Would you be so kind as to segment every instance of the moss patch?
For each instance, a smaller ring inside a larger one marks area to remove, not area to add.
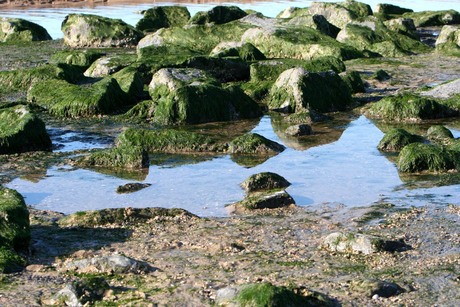
[[[110,167],[117,168],[136,169],[140,169],[145,168],[149,166],[149,161],[148,154],[144,151],[142,147],[131,147],[123,146],[114,148],[102,150],[94,152],[89,155],[82,158],[77,161],[78,165],[86,167]]]
[[[447,172],[453,170],[460,170],[460,152],[447,149],[439,146],[418,143],[414,143],[408,145],[401,150],[398,160],[398,167],[399,171],[406,173],[429,172]]]
[[[228,153],[239,154],[276,154],[284,151],[285,147],[258,134],[254,133],[249,133],[236,138],[229,143],[228,148]]]
[[[423,142],[423,138],[417,135],[412,134],[403,129],[395,128],[386,133],[380,142],[379,141],[378,149],[382,151],[389,152],[398,152],[408,144],[419,142],[417,143]]]
[[[45,28],[35,23],[25,20],[18,18],[2,18],[0,21],[0,42],[22,42],[35,41],[52,40],[51,36],[49,35]]]

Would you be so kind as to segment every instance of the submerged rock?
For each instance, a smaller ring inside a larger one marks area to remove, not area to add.
[[[52,144],[49,136],[46,130],[44,122],[29,110],[28,106],[20,105],[10,107],[0,108],[0,154],[7,154],[41,150],[42,151],[51,151]]]
[[[385,152],[398,152],[402,150],[406,145],[413,143],[419,143],[423,142],[423,138],[417,135],[412,134],[403,129],[396,128],[387,132],[381,140],[378,145],[378,149]]]
[[[69,46],[74,48],[91,47],[95,48],[102,47],[135,47],[139,41],[144,36],[141,32],[119,19],[114,19],[88,14],[68,14],[63,22],[61,29],[64,35],[64,43]]]
[[[23,19],[17,18],[6,18],[2,17],[4,18],[0,18],[0,42],[13,42],[11,43],[20,42],[38,41],[51,40],[52,38],[48,33],[45,28],[37,24]]]
[[[407,173],[413,173],[426,172],[433,173],[455,171],[460,171],[460,151],[452,150],[439,146],[417,143],[406,145],[400,152],[397,165],[400,172]]]
[[[277,174],[269,172],[265,172],[261,173],[255,174],[247,178],[242,184],[241,182],[241,187],[247,192],[245,193],[250,193],[258,191],[264,191],[283,190],[291,185],[285,178]]]
[[[159,29],[163,28],[176,27],[181,27],[187,24],[190,18],[190,14],[187,8],[182,6],[156,6],[158,7],[151,8],[143,12],[143,18],[140,19],[136,25],[136,28],[141,31],[148,32],[154,32]]]

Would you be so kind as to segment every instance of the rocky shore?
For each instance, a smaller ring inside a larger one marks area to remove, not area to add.
[[[386,134],[377,148],[396,164],[401,176],[430,178],[428,185],[459,184],[460,143],[444,125],[446,121],[458,130],[460,109],[460,15],[457,11],[417,12],[383,3],[373,11],[368,5],[353,1],[337,3],[314,3],[309,9],[288,8],[275,19],[234,7],[219,6],[191,17],[185,7],[158,7],[147,10],[135,28],[117,20],[90,15],[70,14],[62,24],[64,39],[53,41],[42,27],[21,19],[0,19],[0,181],[3,185],[20,176],[33,176],[54,165],[143,177],[153,154],[230,155],[235,162],[250,168],[280,154],[287,147],[250,131],[261,114],[268,114],[278,121],[278,132],[288,145],[315,138],[310,144],[325,143],[335,138],[323,125],[356,114],[366,114]],[[266,172],[253,175],[241,184],[247,196],[227,209],[232,213],[226,218],[201,218],[182,209],[132,208],[77,212],[69,215],[27,207],[19,192],[0,187],[0,306],[38,305],[167,306],[394,306],[459,305],[460,265],[460,209],[453,194],[451,203],[428,203],[422,207],[396,206],[384,200],[359,209],[328,203],[316,208],[299,207],[285,190],[291,183],[277,174]],[[104,127],[115,141],[111,148],[63,153],[55,152],[45,123],[54,122]],[[149,184],[132,183],[118,187],[119,193],[132,193],[147,188]],[[214,129],[203,129],[216,122],[223,126]]]

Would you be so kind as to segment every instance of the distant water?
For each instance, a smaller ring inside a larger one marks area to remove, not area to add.
[[[247,2],[215,2],[191,1],[188,3],[185,1],[136,1],[135,3],[123,2],[118,1],[113,4],[108,3],[92,6],[85,5],[66,8],[61,7],[49,8],[29,8],[7,9],[0,10],[0,17],[10,17],[23,18],[41,25],[46,28],[50,35],[55,39],[62,38],[62,33],[60,29],[62,22],[67,15],[71,13],[78,13],[93,14],[112,18],[121,19],[134,26],[142,16],[139,12],[155,6],[174,5],[186,6],[192,15],[199,11],[205,11],[217,5],[236,5],[243,9],[252,9],[260,12],[269,17],[274,17],[283,10],[289,7],[309,7],[313,1],[309,0],[277,1],[256,1]],[[389,3],[403,7],[410,8],[415,11],[432,10],[441,10],[454,9],[460,12],[460,0],[420,0],[414,1],[410,0],[364,0],[363,2],[369,4],[374,10],[378,3]],[[324,2],[341,2],[339,1],[321,1]]]

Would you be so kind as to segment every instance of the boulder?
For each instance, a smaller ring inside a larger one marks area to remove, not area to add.
[[[372,15],[372,10],[369,5],[363,3],[352,1],[344,1],[346,2],[336,3],[314,2],[310,6],[308,10],[311,14],[323,15],[329,22],[340,29],[344,28],[346,24],[358,18],[367,16]]]
[[[134,66],[129,66],[111,75],[111,77],[116,80],[120,87],[123,92],[125,92],[130,99],[133,102],[139,98],[143,97],[144,93],[144,85],[142,77],[138,70]]]
[[[435,43],[436,49],[439,52],[449,55],[460,56],[460,26],[454,26],[446,25],[443,26],[439,35]]]
[[[187,8],[182,6],[157,6],[143,12],[143,16],[136,25],[136,29],[140,31],[147,32],[154,32],[161,28],[177,27],[181,27],[185,26],[188,22],[190,18],[190,14]]]
[[[61,29],[64,35],[64,43],[69,46],[74,48],[93,47],[91,48],[110,47],[135,47],[139,41],[144,36],[141,32],[119,19],[112,19],[95,15],[83,14],[68,14],[63,22]]]
[[[400,172],[407,173],[413,173],[426,172],[431,173],[448,172],[453,170],[460,171],[460,152],[458,151],[447,149],[440,146],[418,143],[414,143],[406,146],[400,152],[397,165]]]
[[[405,35],[413,39],[418,40],[421,38],[419,36],[413,20],[409,18],[395,18],[397,19],[392,19],[384,23],[385,25],[388,29],[397,33]]]
[[[309,135],[313,134],[313,132],[311,126],[307,124],[295,124],[297,125],[292,125],[286,128],[286,130],[284,131],[286,135],[296,137]]]
[[[189,23],[192,25],[196,25],[217,24],[223,24],[246,17],[247,13],[236,6],[217,6],[206,12],[198,12],[190,19]]]
[[[256,133],[247,133],[232,140],[228,145],[227,152],[233,154],[250,154],[271,155],[275,155],[283,151],[286,148],[282,145],[268,139]]]
[[[221,42],[211,51],[210,56],[215,57],[237,57],[244,61],[248,61],[250,62],[264,60],[266,59],[265,55],[258,49],[253,45],[249,43],[239,42]]]
[[[340,76],[345,83],[346,83],[351,93],[355,94],[356,93],[364,93],[365,91],[365,86],[363,81],[360,75],[357,71],[346,71],[348,72],[341,73]]]
[[[23,19],[17,18],[0,18],[0,42],[14,42],[12,43],[21,42],[40,41],[51,40],[52,38],[48,33],[45,28],[37,24]]]
[[[391,77],[385,70],[379,69],[378,70],[374,72],[371,76],[371,78],[377,80],[381,82],[391,79]]]
[[[241,182],[241,186],[245,191],[246,193],[250,193],[260,191],[264,191],[283,190],[291,185],[285,178],[275,173],[267,172],[262,172],[264,173],[259,173],[252,175],[248,178],[242,183]]]
[[[407,145],[413,143],[420,143],[424,141],[422,137],[410,133],[403,129],[399,128],[394,128],[386,133],[379,143],[377,148],[381,151],[388,152],[399,152]]]
[[[271,89],[269,94],[268,107],[272,110],[281,110],[291,112],[297,112],[315,110],[313,111],[324,112],[343,111],[352,104],[351,93],[346,83],[335,73],[331,71],[322,73],[313,73],[301,68],[294,68],[285,71],[280,75]]]
[[[104,54],[100,52],[86,49],[87,50],[70,50],[60,51],[54,54],[51,58],[50,62],[56,64],[62,63],[75,66],[85,70],[89,68],[97,59],[101,58]]]
[[[248,96],[237,87],[231,87],[223,88],[216,81],[203,71],[198,69],[161,69],[154,75],[149,86],[149,91],[154,103],[154,116],[152,120],[157,123],[164,124],[191,124],[221,121],[226,121],[247,118],[254,118],[260,116],[261,112],[257,104]]]
[[[326,236],[323,241],[321,247],[327,250],[334,252],[361,254],[367,255],[384,251],[391,252],[408,250],[411,247],[400,241],[385,240],[376,236],[357,233],[335,232]]]
[[[0,154],[9,154],[40,150],[45,151],[51,151],[52,145],[50,138],[46,130],[44,122],[29,110],[28,106],[21,105],[17,105],[12,107],[0,108]]]
[[[212,77],[222,83],[232,82],[245,81],[249,79],[250,71],[249,65],[246,61],[236,58],[223,58],[203,56],[195,56],[190,58],[183,62],[180,66],[187,68],[193,68],[202,70],[208,73]]]
[[[454,137],[451,131],[445,127],[441,125],[435,125],[430,127],[427,131],[427,138],[432,141],[436,141],[440,142],[447,141],[454,138]]]
[[[148,187],[152,185],[148,183],[126,183],[128,184],[121,185],[117,187],[116,192],[120,194],[124,194],[136,192]]]
[[[328,22],[326,18],[322,15],[314,14],[316,15],[305,14],[307,15],[302,15],[294,17],[285,23],[289,26],[302,27],[307,27],[312,28],[324,34],[333,38],[336,38],[337,34],[340,32],[340,28],[339,28]],[[304,9],[307,10],[309,9]]]
[[[90,66],[83,74],[87,77],[98,78],[107,76],[112,74],[128,66],[136,61],[136,55],[127,53],[129,54],[114,56],[107,56],[101,57],[94,61]]]
[[[385,97],[371,106],[366,115],[373,118],[379,118],[388,121],[411,122],[416,122],[428,119],[444,118],[458,115],[458,111],[454,109],[443,100],[427,97],[420,96],[415,94],[405,93],[397,95]]]
[[[223,146],[208,136],[196,133],[171,129],[157,130],[139,129],[129,128],[119,135],[116,140],[117,147],[128,147],[139,146],[151,153],[159,152],[170,153],[182,153],[205,152],[223,151]]]
[[[287,207],[295,204],[294,200],[287,192],[283,191],[275,191],[277,192],[252,193],[244,198],[242,201],[232,204],[229,209],[233,213],[243,213],[249,211],[255,210],[270,209],[274,209]]]
[[[88,259],[72,260],[74,259],[69,260],[64,263],[63,269],[67,271],[74,271],[80,273],[104,273],[111,274],[136,273],[140,272],[145,271],[145,264],[139,262],[131,258],[117,254],[106,256],[96,256],[92,258]]]
[[[96,151],[77,160],[77,165],[84,167],[99,167],[112,168],[135,169],[141,169],[149,167],[149,157],[147,152],[140,146],[122,146],[113,148]]]
[[[402,15],[405,13],[411,13],[414,11],[411,9],[403,8],[392,4],[388,4],[384,3],[386,4],[377,4],[375,11],[375,15],[385,17],[385,19],[392,19],[393,17]]]
[[[57,293],[56,294],[53,299],[50,300],[50,305],[56,305],[60,303],[64,303],[67,306],[79,307],[84,305],[80,302],[75,286],[71,284],[67,284],[66,286]]]
[[[444,11],[429,11],[411,12],[405,13],[401,16],[404,18],[410,18],[414,20],[414,23],[417,28],[419,27],[440,26],[455,24],[460,24],[460,13],[454,10],[446,10]]]
[[[29,90],[27,94],[27,98],[30,103],[38,105],[48,110],[49,113],[55,116],[72,118],[83,117],[90,117],[105,114],[111,114],[119,112],[128,106],[131,102],[130,98],[124,93],[115,79],[108,77],[88,86],[80,86],[71,84],[61,80],[50,80],[34,84]]]

